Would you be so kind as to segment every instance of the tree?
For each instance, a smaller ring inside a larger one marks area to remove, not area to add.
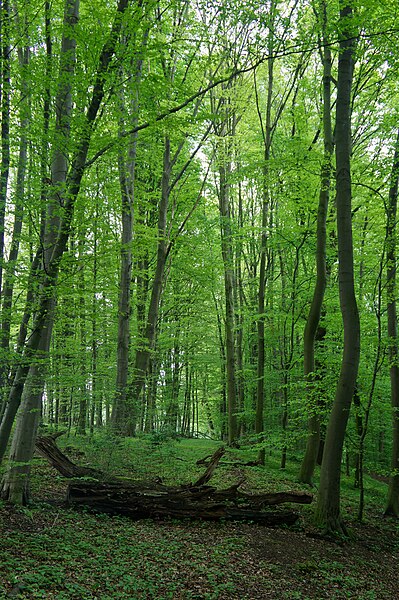
[[[360,351],[360,325],[354,286],[351,192],[351,94],[352,85],[355,43],[353,24],[353,11],[350,5],[342,3],[340,7],[340,52],[339,56],[336,109],[336,197],[338,241],[340,302],[344,331],[344,345],[342,362],[333,405],[328,423],[320,477],[319,492],[315,515],[316,522],[328,531],[346,533],[340,513],[340,480],[342,453],[346,428],[358,370]]]
[[[392,419],[392,430],[393,442],[391,462],[391,470],[385,514],[399,517],[399,392],[398,335],[397,331],[396,282],[396,266],[397,258],[396,254],[397,206],[399,179],[399,131],[395,147],[386,214],[387,218],[386,233],[387,285],[388,344],[389,354],[389,367],[391,391]]]
[[[312,301],[309,311],[304,333],[304,374],[308,384],[308,394],[311,413],[308,426],[309,430],[306,449],[299,475],[299,480],[304,483],[311,484],[319,450],[320,440],[320,427],[319,402],[315,402],[312,387],[312,381],[315,376],[315,343],[321,315],[325,290],[327,282],[326,253],[326,224],[328,212],[332,167],[333,139],[331,116],[331,76],[332,56],[326,33],[327,25],[327,11],[326,2],[323,0],[320,4],[320,17],[322,29],[322,40],[320,44],[323,61],[323,130],[324,152],[321,174],[319,201],[317,217],[316,278]]]
[[[48,228],[49,236],[56,241],[45,249],[44,258],[45,266],[37,303],[38,307],[34,318],[32,335],[25,347],[23,364],[17,370],[10,393],[7,411],[3,418],[0,429],[0,458],[4,455],[14,418],[20,404],[23,393],[28,397],[31,384],[24,391],[25,383],[32,367],[32,381],[36,380],[36,370],[49,346],[53,321],[54,286],[59,273],[60,261],[67,248],[76,199],[79,193],[86,165],[87,156],[94,126],[105,92],[105,81],[119,36],[122,24],[122,17],[128,5],[128,0],[120,0],[116,12],[110,33],[100,53],[91,96],[86,112],[82,130],[74,152],[68,174],[65,171],[66,163],[62,135],[54,140],[54,151],[53,172],[57,174],[57,179],[52,187],[53,197],[47,222],[47,226],[55,223],[57,228],[55,232]],[[14,436],[15,443],[11,451],[15,464],[11,466],[2,483],[2,492],[4,496],[18,502],[26,501],[27,481],[26,477],[29,473],[29,461],[33,452],[36,427],[28,427],[28,422],[34,417],[35,425],[38,419],[37,400],[34,409],[27,403]],[[68,48],[63,56],[65,64],[61,61],[60,94],[65,94],[62,99],[64,110],[68,111],[69,85],[68,77],[64,79],[63,66],[70,73],[72,58],[70,44],[74,44],[73,37],[69,37],[76,22],[78,2],[67,0],[65,10],[65,44]],[[69,118],[64,123],[61,113],[59,124],[62,133],[69,129]],[[62,208],[61,217],[54,211],[55,201]],[[33,386],[34,393],[39,393],[38,387]],[[21,462],[20,453],[25,457]],[[62,185],[56,185],[58,180]]]

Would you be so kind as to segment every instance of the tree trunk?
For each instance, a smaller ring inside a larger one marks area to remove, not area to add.
[[[268,240],[268,219],[270,207],[269,178],[269,169],[272,135],[272,127],[271,116],[273,92],[274,68],[274,59],[268,60],[268,86],[266,110],[266,118],[264,128],[262,124],[264,148],[264,160],[262,176],[262,224],[260,246],[259,280],[258,295],[257,343],[257,386],[256,399],[255,434],[261,434],[264,429],[264,399],[265,377],[265,300]],[[259,451],[258,458],[261,464],[265,465],[265,449],[263,446]],[[270,39],[269,46],[272,46],[272,39]],[[275,36],[273,31],[269,36]]]
[[[225,164],[223,156],[221,156],[219,167],[219,203],[221,226],[221,235],[222,255],[224,267],[225,301],[225,323],[227,396],[228,438],[229,445],[236,441],[238,432],[237,428],[236,403],[236,359],[235,336],[235,305],[234,301],[235,293],[234,254],[232,232],[230,200],[230,185],[229,178],[230,168],[229,164]]]
[[[308,435],[306,449],[299,475],[299,481],[311,485],[318,454],[320,442],[320,417],[318,411],[320,402],[315,401],[312,383],[314,379],[315,363],[315,341],[320,319],[325,290],[327,282],[326,259],[326,223],[328,211],[331,178],[333,143],[331,116],[331,69],[332,61],[330,48],[327,43],[323,49],[323,121],[324,155],[321,173],[321,183],[317,219],[316,276],[316,281],[311,305],[304,333],[304,375],[307,382],[307,391],[308,403],[311,413],[308,424]],[[328,42],[325,33],[327,24],[326,5],[325,0],[322,1],[323,20],[323,42]]]
[[[39,354],[48,330],[52,325],[52,305],[54,289],[58,274],[60,261],[66,249],[70,233],[76,199],[79,193],[86,163],[92,132],[103,97],[106,77],[115,49],[121,26],[121,16],[127,8],[129,0],[119,0],[113,24],[108,38],[101,52],[91,97],[86,113],[81,137],[77,143],[75,152],[72,158],[70,172],[67,178],[66,192],[64,196],[62,218],[56,242],[53,248],[43,280],[38,301],[38,306],[33,325],[31,337],[25,347],[24,358],[21,365],[17,370],[10,393],[7,411],[3,418],[0,428],[0,461],[2,460],[8,441],[14,419],[20,403],[25,382],[35,355]]]
[[[307,493],[291,491],[286,492],[249,494],[239,491],[241,481],[226,489],[219,490],[208,484],[224,452],[224,447],[218,448],[211,458],[205,471],[195,482],[176,486],[166,486],[156,482],[119,480],[108,478],[102,473],[87,467],[80,467],[71,462],[55,445],[55,436],[37,438],[37,449],[63,476],[76,478],[88,476],[99,481],[75,481],[68,486],[67,499],[71,504],[84,505],[106,513],[127,515],[133,518],[161,517],[247,520],[267,525],[294,524],[300,515],[292,511],[270,511],[263,508],[288,502],[302,504],[311,504],[313,495]]]
[[[44,376],[45,366],[43,361],[48,355],[54,319],[54,311],[55,303],[53,287],[56,281],[56,273],[54,279],[47,285],[46,311],[43,315],[43,330],[38,332],[38,345],[35,349],[35,357],[22,383],[22,401],[12,442],[8,469],[2,483],[2,497],[19,504],[26,503],[29,493],[28,486],[30,467],[41,409],[41,402],[44,386]],[[60,205],[65,195],[65,186],[68,164],[68,155],[67,150],[70,132],[70,125],[72,110],[72,85],[74,70],[76,41],[74,37],[74,27],[78,21],[79,0],[65,0],[64,29],[61,48],[59,81],[56,100],[56,132],[60,139],[54,146],[51,169],[52,183],[52,192],[48,203],[44,235],[43,270],[48,273],[60,225]],[[16,463],[25,463],[22,467]]]
[[[11,89],[10,85],[11,69],[11,54],[10,31],[11,24],[10,5],[8,0],[4,0],[0,7],[1,31],[1,55],[2,73],[1,90],[2,94],[1,109],[1,153],[0,176],[0,292],[2,291],[3,283],[3,272],[5,229],[5,218],[7,199],[7,192],[10,164],[10,140],[9,136],[10,124],[10,97]]]
[[[360,325],[354,286],[351,199],[351,95],[353,71],[353,58],[355,46],[352,20],[352,8],[346,4],[341,5],[340,16],[341,35],[338,68],[338,76],[336,110],[336,194],[338,239],[340,303],[344,330],[344,347],[341,368],[334,401],[327,429],[320,479],[319,493],[315,516],[316,523],[331,532],[346,532],[340,513],[340,481],[343,444],[358,370],[360,351]]]
[[[5,268],[4,286],[2,292],[2,301],[0,346],[4,353],[3,363],[0,367],[0,386],[1,392],[8,379],[10,370],[7,354],[9,350],[12,315],[12,307],[16,269],[23,221],[24,203],[25,181],[28,153],[28,129],[30,121],[29,90],[26,71],[29,65],[30,53],[30,47],[18,48],[19,62],[22,74],[20,105],[20,123],[21,133],[18,162],[14,199],[14,219],[12,237],[8,262]],[[0,412],[0,422],[5,408],[5,403]]]
[[[152,285],[146,325],[144,333],[144,339],[142,345],[136,351],[133,380],[129,387],[130,402],[133,409],[126,433],[134,434],[137,421],[139,398],[144,388],[152,350],[153,350],[156,337],[156,332],[165,268],[167,257],[167,246],[166,233],[167,215],[169,202],[171,167],[170,140],[167,136],[165,142],[163,161],[163,169],[161,189],[161,199],[159,207],[158,220],[158,237],[157,258],[154,277]]]
[[[112,414],[112,420],[113,428],[117,431],[127,433],[129,417],[129,408],[127,404],[130,340],[131,297],[133,227],[135,194],[135,177],[138,131],[130,136],[126,158],[122,148],[118,156],[118,165],[121,196],[122,237],[121,242],[121,262],[119,286],[118,319],[117,364],[116,388]],[[131,124],[134,128],[138,122],[139,100],[139,89],[142,71],[143,58],[138,58],[134,66],[135,74],[133,81],[133,89],[128,91]],[[120,136],[125,137],[124,123],[127,111],[123,88],[122,86],[120,109]],[[142,55],[147,39],[148,30],[145,30],[139,54]]]
[[[77,433],[81,435],[86,435],[86,431],[88,411],[88,397],[87,380],[88,378],[86,356],[87,340],[87,317],[85,293],[85,273],[84,262],[85,258],[84,251],[84,247],[85,231],[79,232],[78,249],[78,260],[80,265],[77,285],[78,297],[79,328],[80,332],[79,383],[79,407],[77,427]]]
[[[387,208],[387,223],[386,227],[387,251],[387,300],[388,334],[392,416],[392,429],[393,441],[391,461],[391,472],[385,514],[399,517],[399,360],[396,301],[397,288],[396,281],[396,261],[397,207],[399,176],[399,131],[398,134],[395,150]]]
[[[33,456],[36,436],[40,418],[46,365],[39,357],[40,362],[30,367],[23,390],[21,405],[18,412],[15,429],[12,440],[7,470],[2,480],[0,488],[0,496],[4,499],[15,504],[26,505],[30,498],[29,487],[29,480],[31,461]],[[40,350],[43,356],[47,356],[51,334],[51,326],[41,340],[42,346]]]

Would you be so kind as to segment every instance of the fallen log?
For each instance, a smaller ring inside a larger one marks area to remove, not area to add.
[[[104,474],[97,470],[90,467],[80,466],[72,462],[58,447],[55,440],[65,432],[58,432],[47,436],[38,436],[36,440],[35,445],[37,452],[43,457],[62,475],[67,478],[93,477],[98,478],[102,478]]]
[[[140,484],[107,484],[96,482],[77,481],[72,483],[68,486],[68,502],[72,505],[84,505],[100,512],[125,515],[135,519],[146,518],[187,518],[211,520],[217,520],[222,519],[251,521],[268,526],[284,524],[291,525],[297,521],[300,515],[296,512],[291,510],[279,511],[264,511],[259,503],[251,504],[250,495],[245,495],[245,504],[239,505],[240,496],[237,491],[237,486],[221,491],[209,486],[193,487],[172,487],[160,485],[150,487]]]
[[[212,476],[222,456],[224,455],[225,451],[223,446],[218,449],[215,452],[212,456],[210,460],[206,470],[202,476],[193,484],[194,487],[198,487],[208,482]]]
[[[40,454],[46,458],[65,477],[75,479],[68,485],[67,500],[70,505],[77,506],[84,505],[98,512],[126,515],[136,519],[152,517],[157,518],[166,518],[225,519],[250,521],[269,526],[284,524],[291,525],[299,519],[299,513],[291,510],[265,510],[265,507],[289,502],[294,503],[311,503],[312,495],[305,492],[245,493],[238,489],[244,481],[240,481],[226,489],[220,489],[207,485],[225,451],[222,446],[213,454],[203,475],[193,483],[177,486],[169,486],[156,482],[139,482],[106,477],[103,473],[89,467],[80,467],[68,459],[55,444],[56,436],[42,436],[37,439],[36,446]]]
[[[259,466],[262,464],[258,459],[254,461],[249,461],[245,462],[239,461],[220,461],[218,464],[226,466],[235,467],[242,467],[247,466],[251,467],[255,466]],[[210,465],[211,460],[214,455],[208,455],[203,458],[196,461],[196,465],[200,466],[201,465],[206,465],[204,466]]]

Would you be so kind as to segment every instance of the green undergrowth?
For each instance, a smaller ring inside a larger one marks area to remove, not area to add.
[[[51,507],[42,506],[23,513],[19,522],[24,524],[3,541],[1,549],[0,576],[0,597],[5,599],[7,591],[19,585],[23,598],[55,598],[59,600],[99,598],[103,600],[123,598],[176,598],[188,588],[192,587],[191,577],[200,582],[205,596],[195,595],[195,588],[186,598],[217,598],[222,590],[234,590],[234,576],[227,564],[230,553],[239,551],[240,542],[228,537],[210,546],[204,556],[205,549],[200,540],[196,543],[192,543],[189,524],[175,523],[172,529],[167,525],[150,521],[135,522],[124,518],[104,516],[66,510],[56,511]],[[206,530],[208,524],[201,524],[200,531]]]
[[[342,475],[342,510],[352,535],[344,545],[323,542],[312,527],[312,506],[293,507],[302,514],[295,528],[269,529],[250,523],[155,520],[132,521],[128,518],[94,514],[84,510],[71,510],[59,502],[64,498],[67,482],[40,458],[34,457],[32,474],[33,505],[20,509],[0,504],[0,600],[13,596],[22,599],[87,600],[92,599],[253,600],[309,598],[355,598],[361,600],[382,600],[399,596],[396,571],[399,549],[396,523],[381,518],[387,485],[365,476],[366,509],[364,526],[356,522],[359,493],[353,486],[353,476]],[[139,480],[161,478],[166,485],[193,482],[204,472],[205,465],[196,465],[197,460],[210,455],[220,446],[220,442],[204,439],[176,439],[166,436],[144,436],[132,439],[119,439],[100,434],[92,438],[72,435],[59,437],[58,444],[76,463],[89,465],[113,475]],[[280,470],[278,453],[266,455],[266,466],[246,467],[241,464],[256,459],[256,448],[249,445],[238,449],[228,449],[210,483],[221,488],[241,480],[244,491],[276,491],[309,489],[297,483],[299,461],[293,456],[289,458],[286,470]],[[317,494],[317,476],[313,492]]]

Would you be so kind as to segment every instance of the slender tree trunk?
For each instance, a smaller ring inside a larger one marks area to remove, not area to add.
[[[240,230],[239,239],[237,240],[235,257],[236,267],[236,290],[237,296],[236,301],[236,337],[237,359],[237,402],[239,411],[245,414],[245,387],[244,364],[244,294],[243,289],[244,287],[242,270],[243,244],[242,234],[244,221],[243,212],[243,195],[241,181],[238,188],[238,225]],[[249,428],[248,418],[243,417],[240,423],[240,434],[244,434]],[[237,172],[241,169],[238,163]]]
[[[78,260],[79,264],[78,287],[78,307],[80,336],[79,379],[79,407],[77,427],[77,433],[81,435],[86,435],[86,431],[88,411],[87,369],[86,355],[87,343],[87,332],[86,328],[87,322],[87,317],[85,293],[84,247],[85,231],[79,232],[78,249]]]
[[[44,360],[47,356],[51,339],[54,316],[55,299],[52,290],[56,279],[56,275],[53,282],[48,282],[46,305],[46,311],[42,316],[43,331],[38,330],[37,347],[33,350],[36,357],[23,378],[21,396],[22,404],[13,438],[8,469],[2,483],[2,497],[20,504],[27,502],[27,482],[30,470],[30,466],[41,408],[41,400],[45,383],[44,376],[45,369]],[[49,199],[44,236],[43,266],[45,273],[49,271],[50,264],[60,225],[60,209],[61,199],[65,197],[65,185],[68,165],[67,144],[69,139],[72,108],[72,80],[74,71],[76,42],[74,36],[74,27],[77,22],[79,9],[79,0],[67,0],[65,5],[64,24],[64,32],[61,47],[59,82],[56,101],[56,132],[65,144],[54,147],[51,172],[54,189]],[[17,463],[25,462],[23,469]]]
[[[117,365],[116,390],[112,414],[112,419],[114,430],[125,431],[128,419],[127,394],[129,363],[130,333],[131,299],[132,257],[133,223],[134,183],[135,161],[137,141],[137,134],[134,134],[129,152],[129,165],[119,156],[119,174],[122,202],[122,231],[121,254],[121,263],[119,289],[118,320]]]
[[[3,362],[0,368],[0,390],[3,391],[9,375],[9,362],[6,357],[9,350],[12,313],[12,305],[16,267],[19,251],[19,247],[23,221],[25,181],[28,155],[28,129],[30,120],[29,89],[26,71],[29,65],[30,47],[18,48],[19,63],[22,73],[20,107],[20,121],[21,133],[18,162],[14,201],[14,219],[12,237],[8,262],[4,269],[5,273],[2,300],[0,346],[3,351]],[[5,408],[5,399],[0,414],[0,421]]]
[[[325,45],[323,49],[323,121],[324,153],[323,164],[321,172],[321,184],[317,217],[316,277],[316,281],[311,305],[304,333],[304,375],[307,382],[307,389],[308,403],[311,413],[308,424],[308,435],[306,449],[299,475],[299,481],[311,485],[318,454],[320,442],[320,429],[319,402],[315,400],[312,383],[314,379],[315,365],[315,341],[320,319],[322,307],[327,281],[326,258],[326,225],[328,210],[331,178],[333,143],[331,116],[331,51],[329,46]],[[322,4],[323,18],[323,31],[326,31],[326,5],[324,0]],[[328,41],[324,35],[324,41]]]
[[[117,431],[127,433],[127,426],[129,418],[129,408],[127,404],[129,361],[130,338],[132,260],[133,227],[135,192],[135,177],[138,133],[134,132],[130,137],[126,160],[122,149],[119,154],[118,159],[119,178],[121,193],[122,232],[121,249],[121,263],[119,287],[118,318],[117,363],[116,388],[112,414],[113,428]],[[134,83],[134,89],[129,91],[128,95],[131,99],[129,110],[131,117],[131,124],[134,128],[138,122],[139,100],[139,90],[142,72],[143,58],[138,58],[134,67],[135,72]],[[124,126],[125,116],[127,111],[124,95],[122,90],[121,102],[120,129],[121,136],[125,135]],[[139,53],[142,54],[147,41],[148,30],[146,29]]]
[[[386,242],[387,254],[387,304],[388,326],[389,354],[391,393],[392,419],[392,430],[393,440],[391,460],[391,471],[385,515],[399,517],[399,360],[396,299],[397,290],[396,277],[396,265],[397,257],[396,253],[397,217],[397,208],[399,173],[399,131],[398,134],[395,151],[387,209]]]
[[[16,373],[13,385],[10,392],[7,412],[4,416],[0,428],[0,462],[3,458],[16,412],[20,404],[25,382],[35,355],[39,352],[48,331],[51,327],[53,318],[52,309],[53,294],[58,274],[60,261],[67,247],[76,199],[79,193],[86,163],[92,132],[103,97],[106,77],[115,49],[122,23],[121,16],[127,8],[129,0],[119,0],[113,24],[109,36],[100,54],[98,67],[88,108],[85,117],[82,134],[77,143],[75,152],[71,162],[70,174],[67,178],[66,192],[63,203],[62,220],[42,284],[38,301],[38,307],[32,329],[32,333],[24,351],[24,360]]]
[[[270,206],[270,193],[269,186],[271,145],[272,141],[272,109],[274,78],[274,60],[270,59],[267,64],[268,68],[266,111],[264,123],[257,96],[257,109],[262,131],[264,148],[262,178],[262,226],[260,240],[260,252],[258,298],[257,339],[257,380],[255,426],[255,434],[261,434],[264,429],[265,366],[265,300],[268,246],[268,226]],[[276,2],[272,0],[270,10],[271,18],[268,47],[272,56],[275,37],[274,27]],[[260,464],[265,465],[265,447],[259,449],[258,458]]]
[[[360,352],[360,326],[354,285],[351,198],[351,95],[353,72],[353,58],[355,46],[351,22],[352,8],[345,3],[340,7],[340,17],[341,33],[336,106],[336,195],[338,240],[340,301],[344,332],[344,347],[341,368],[334,401],[328,424],[321,470],[319,492],[315,515],[316,522],[328,531],[346,533],[340,513],[340,482],[342,453],[346,429],[357,376]]]
[[[227,400],[226,377],[226,354],[225,341],[223,333],[222,319],[216,297],[213,291],[212,294],[216,311],[219,346],[220,364],[220,411],[219,409],[220,416],[220,439],[223,441],[227,439]]]
[[[92,360],[92,385],[91,396],[90,419],[90,434],[93,434],[96,423],[96,415],[98,414],[100,397],[99,390],[98,357],[98,306],[97,302],[98,270],[98,213],[99,203],[97,194],[95,209],[93,228],[93,269],[92,273],[93,277],[92,282],[92,324],[91,338]],[[97,426],[101,425],[97,421]]]
[[[2,498],[16,504],[26,504],[29,499],[29,482],[30,464],[34,451],[34,447],[39,421],[43,390],[44,370],[44,364],[32,365],[24,387],[21,405],[16,422],[16,426],[11,445],[8,468],[0,486],[0,494]],[[43,340],[44,346],[43,354],[47,354],[47,340]]]
[[[133,408],[133,412],[129,429],[133,434],[136,426],[138,404],[139,398],[144,388],[152,350],[153,350],[156,337],[156,331],[161,297],[167,254],[166,228],[170,189],[171,162],[170,145],[170,140],[166,136],[163,160],[163,171],[161,189],[161,199],[159,207],[158,220],[158,237],[157,258],[154,277],[151,290],[150,300],[143,342],[136,351],[133,380],[129,388],[130,401]]]
[[[234,301],[235,295],[234,251],[233,246],[230,199],[230,184],[229,180],[230,170],[230,165],[224,161],[223,155],[219,167],[219,206],[221,221],[221,237],[222,255],[224,267],[225,307],[225,330],[227,401],[228,431],[228,440],[229,444],[233,444],[236,440],[238,433],[237,426],[236,405],[237,401],[236,394],[236,359],[235,336],[235,305]]]
[[[10,5],[8,0],[3,0],[0,7],[1,31],[2,35],[1,46],[2,70],[2,76],[1,121],[1,153],[0,176],[0,294],[3,286],[3,272],[5,229],[5,218],[10,162],[10,141],[9,137],[10,129],[10,98],[11,86],[10,82],[11,72],[11,54],[10,31],[11,26]]]

